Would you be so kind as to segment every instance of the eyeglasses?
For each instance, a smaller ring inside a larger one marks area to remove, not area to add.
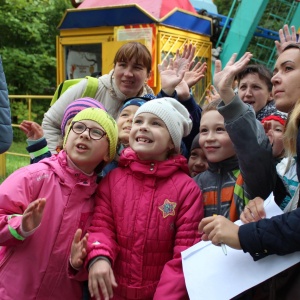
[[[106,136],[107,133],[101,129],[99,128],[93,128],[87,127],[84,123],[80,122],[72,122],[72,126],[71,128],[75,134],[81,134],[88,129],[90,138],[94,140],[99,140],[105,136]]]

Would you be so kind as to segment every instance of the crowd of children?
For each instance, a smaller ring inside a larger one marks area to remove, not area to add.
[[[87,82],[82,81],[63,93],[45,115],[42,126],[34,122],[23,121],[19,127],[26,134],[31,164],[14,172],[0,186],[0,294],[2,300],[23,299],[56,299],[188,299],[181,263],[181,252],[201,240],[211,240],[217,245],[223,243],[251,254],[255,258],[275,253],[284,254],[299,250],[298,232],[299,166],[297,159],[299,148],[300,47],[293,26],[291,38],[289,29],[286,25],[280,32],[280,42],[276,43],[279,54],[273,74],[262,65],[249,65],[253,54],[246,52],[237,62],[235,53],[223,69],[220,60],[215,61],[214,85],[210,91],[214,99],[201,108],[190,93],[190,88],[205,76],[206,63],[192,66],[195,49],[192,45],[185,46],[181,55],[178,50],[174,61],[164,61],[159,67],[163,87],[157,97],[145,82],[150,75],[152,60],[148,49],[140,43],[130,42],[121,47],[115,57],[113,71],[98,78],[99,86],[95,98],[80,98]],[[269,220],[261,220],[264,216],[263,202],[272,191],[281,209],[291,212]],[[267,239],[262,231],[273,233],[287,241],[284,248],[280,246],[279,238]],[[240,218],[247,223],[239,228],[231,222]],[[88,279],[88,293],[83,286]],[[237,91],[232,88],[236,81]]]

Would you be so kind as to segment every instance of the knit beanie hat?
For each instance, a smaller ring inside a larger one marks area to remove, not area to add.
[[[192,128],[192,121],[189,114],[188,110],[174,98],[167,97],[163,97],[149,101],[140,107],[135,114],[134,119],[140,114],[145,113],[151,113],[155,115],[161,119],[165,124],[169,132],[177,153],[180,153],[180,146],[182,138],[188,135]]]
[[[85,120],[89,120],[94,121],[100,125],[104,130],[106,132],[109,143],[109,152],[110,160],[113,160],[115,156],[116,152],[117,143],[118,137],[118,132],[117,125],[115,121],[107,112],[102,109],[98,108],[86,108],[78,113],[73,119],[72,122],[80,121]],[[64,139],[64,142],[63,147],[65,148],[66,141],[67,141],[69,133],[71,129],[71,126],[69,126],[68,130]]]
[[[201,148],[199,143],[199,139],[200,133],[198,133],[193,140],[192,143],[190,151],[191,151],[197,148]]]
[[[282,112],[277,110],[275,113],[273,113],[270,115],[262,119],[261,122],[262,124],[266,121],[274,120],[279,122],[281,125],[285,126],[285,124],[287,120],[287,113]]]
[[[67,123],[70,119],[75,117],[75,115],[84,109],[91,107],[96,107],[102,109],[106,111],[105,107],[98,101],[94,99],[87,97],[83,98],[81,98],[76,100],[69,104],[65,110],[63,118],[61,124],[61,128],[62,136],[64,136],[65,128],[65,127]]]
[[[142,98],[136,97],[138,98],[131,98],[124,103],[120,110],[120,112],[124,110],[127,107],[132,105],[140,107],[141,106],[147,102],[147,100],[145,100],[141,97]]]

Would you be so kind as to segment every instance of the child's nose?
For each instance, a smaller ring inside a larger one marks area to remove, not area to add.
[[[215,134],[211,131],[210,131],[207,136],[207,140],[214,140],[215,138]]]
[[[90,139],[90,131],[89,133],[90,129],[88,128],[86,128],[80,135],[80,136],[85,138]]]
[[[143,124],[141,125],[139,130],[142,131],[147,131],[148,129],[148,128],[147,124]]]

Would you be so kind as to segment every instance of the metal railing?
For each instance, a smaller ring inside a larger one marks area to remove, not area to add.
[[[41,95],[9,95],[9,99],[12,100],[26,100],[27,104],[27,110],[28,114],[26,119],[29,120],[33,120],[32,115],[32,101],[35,100],[51,100],[53,96]],[[2,154],[0,154],[0,177],[6,178],[5,177],[7,176],[6,172],[7,168],[7,156],[9,155],[21,157],[28,157],[29,159],[29,155],[27,154],[22,153],[12,152],[8,150],[8,151]],[[12,124],[13,129],[14,128],[19,128],[19,124]],[[14,115],[13,109],[11,107],[11,114]]]

